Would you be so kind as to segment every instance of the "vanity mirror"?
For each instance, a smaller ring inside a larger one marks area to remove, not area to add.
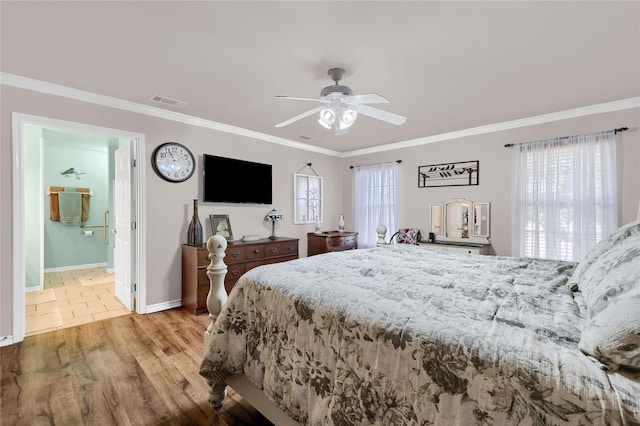
[[[439,235],[438,240],[445,242],[473,243],[485,244],[489,243],[488,239],[490,235],[490,203],[486,202],[479,202],[475,203],[469,200],[461,199],[451,199],[442,204],[439,203],[431,204],[431,232],[435,234]]]

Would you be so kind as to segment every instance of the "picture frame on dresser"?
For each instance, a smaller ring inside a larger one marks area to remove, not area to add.
[[[233,235],[228,214],[213,214],[209,216],[210,224],[212,231],[212,235],[219,235],[223,237],[229,241],[233,240]]]

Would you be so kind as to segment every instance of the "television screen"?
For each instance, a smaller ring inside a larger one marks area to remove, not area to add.
[[[272,165],[210,155],[203,154],[204,183],[203,188],[203,201],[208,202],[266,204],[272,204]]]

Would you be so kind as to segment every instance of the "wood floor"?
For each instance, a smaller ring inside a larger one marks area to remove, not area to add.
[[[132,314],[26,337],[23,342],[0,348],[1,383],[0,392],[0,425],[7,425],[229,425],[272,425],[231,389],[222,408],[214,412],[207,402],[207,383],[198,373],[203,347],[203,333],[208,322],[207,315],[194,316],[181,308],[147,315]]]

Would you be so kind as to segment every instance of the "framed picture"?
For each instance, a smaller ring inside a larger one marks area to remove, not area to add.
[[[228,240],[233,240],[233,236],[228,215],[210,215],[209,217],[213,235],[218,235],[222,236]]]

